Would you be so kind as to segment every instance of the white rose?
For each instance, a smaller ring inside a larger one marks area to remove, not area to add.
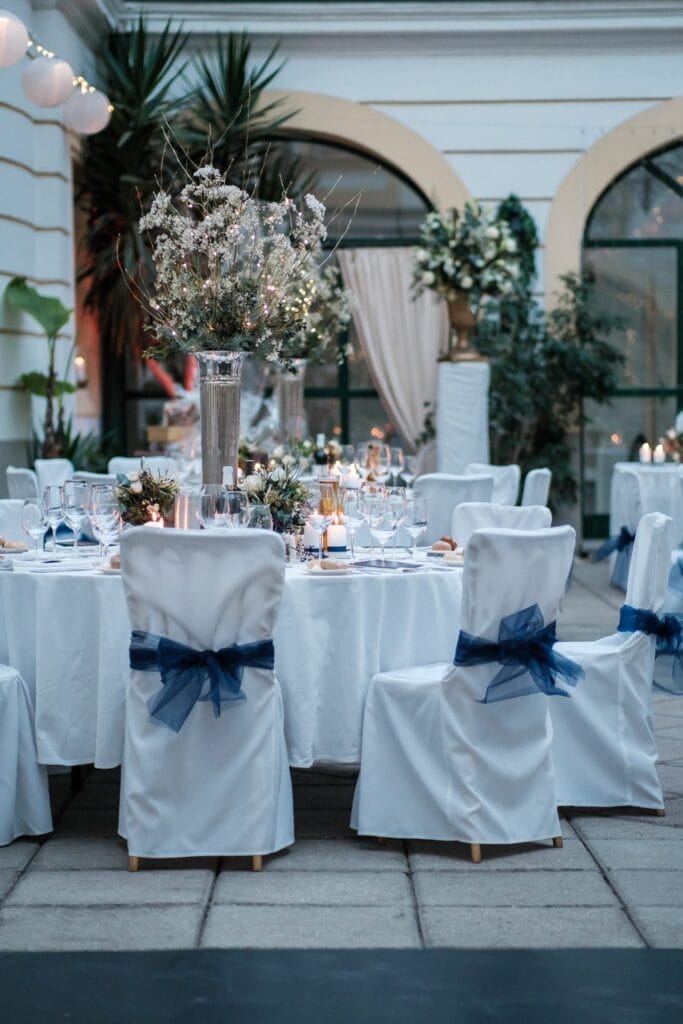
[[[274,459],[281,459],[285,453],[285,449],[281,446],[276,446],[274,449],[272,454]]]
[[[497,227],[492,226],[487,229],[485,233],[487,238],[495,240],[499,238],[500,233]]]
[[[288,467],[294,465],[296,461],[292,455],[284,455],[282,458],[283,465]]]
[[[257,490],[260,486],[261,481],[259,476],[255,474],[252,474],[245,477],[242,485],[244,489],[250,492]]]
[[[139,473],[135,471],[128,474],[128,479],[131,483],[138,480],[139,478]]]
[[[429,260],[429,252],[425,249],[418,249],[415,254],[415,258],[418,263],[427,263]]]
[[[134,493],[138,494],[142,493],[142,484],[136,479],[131,483],[130,487],[130,491]]]
[[[512,253],[517,251],[517,245],[515,239],[509,238],[503,241],[502,245],[502,249],[506,252]]]
[[[435,274],[431,271],[427,271],[422,273],[421,278],[423,284],[428,287],[434,284],[436,279]]]
[[[472,287],[474,282],[472,278],[468,276],[464,276],[460,282],[460,287],[466,290]]]

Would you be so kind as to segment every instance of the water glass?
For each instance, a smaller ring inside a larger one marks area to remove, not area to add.
[[[199,517],[202,527],[207,530],[226,527],[226,515],[227,493],[222,484],[203,484],[200,493],[200,502]]]
[[[382,552],[382,559],[385,559],[385,546],[394,535],[398,526],[392,509],[386,500],[381,500],[370,504],[366,509],[366,520],[373,539],[379,542]]]
[[[416,476],[416,456],[412,455],[404,455],[403,463],[400,475],[405,483],[407,488],[410,488]]]
[[[248,518],[248,527],[254,529],[273,530],[273,521],[271,512],[269,506],[265,504],[252,504],[249,509]]]
[[[350,540],[351,558],[353,560],[355,556],[354,547],[354,538],[359,528],[364,525],[365,521],[360,490],[355,488],[353,489],[346,489],[341,492],[340,501],[340,505],[343,516],[343,522]]]
[[[318,481],[314,484],[308,486],[309,496],[308,502],[310,511],[307,521],[317,534],[319,543],[319,557],[322,561],[323,549],[323,540],[325,531],[329,525],[334,522],[337,510],[338,491],[333,484]]]
[[[417,543],[418,539],[423,535],[427,528],[428,522],[428,502],[424,499],[411,499],[406,502],[404,519],[403,524],[410,534],[413,542],[412,557],[415,560]]]
[[[375,444],[372,449],[371,456],[371,467],[374,480],[382,484],[386,484],[390,477],[391,451],[390,447],[383,444]]]
[[[226,525],[232,528],[235,528],[247,525],[250,517],[250,509],[247,495],[242,490],[235,488],[230,488],[225,490],[224,516]]]
[[[92,495],[90,516],[94,534],[100,544],[101,557],[103,561],[107,560],[109,548],[119,536],[122,528],[122,523],[115,494],[108,488],[98,488]]]
[[[21,523],[23,531],[33,540],[33,558],[39,557],[39,542],[42,542],[48,525],[45,516],[43,505],[37,498],[29,498],[24,501],[22,509]]]
[[[89,510],[89,486],[87,482],[77,481],[67,481],[64,485],[64,518],[66,523],[74,532],[74,556],[78,556],[78,543],[81,530]]]
[[[399,477],[401,475],[404,462],[404,455],[402,447],[390,447],[390,469],[393,484],[396,485]]]
[[[43,504],[45,517],[52,531],[52,544],[51,549],[53,557],[57,557],[56,542],[56,532],[58,527],[64,520],[64,495],[62,486],[53,485],[46,487],[43,493]]]

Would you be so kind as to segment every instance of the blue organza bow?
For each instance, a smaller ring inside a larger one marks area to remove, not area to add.
[[[142,671],[157,671],[161,674],[162,688],[149,702],[150,715],[178,733],[196,702],[212,701],[215,717],[220,717],[222,704],[233,703],[247,699],[240,688],[245,667],[274,669],[274,642],[270,639],[243,645],[235,645],[215,651],[207,650],[200,651],[178,642],[143,631],[133,631],[130,646],[130,668]]]
[[[612,573],[611,584],[625,591],[627,587],[628,576],[632,551],[632,546],[635,539],[635,534],[630,532],[626,526],[622,526],[618,536],[610,538],[597,548],[592,557],[593,562],[601,561],[616,551],[617,556]]]
[[[618,631],[625,632],[634,632],[639,631],[656,637],[656,656],[665,655],[673,655],[672,674],[672,685],[668,687],[653,679],[653,684],[657,689],[678,695],[683,694],[683,615],[669,613],[659,616],[650,610],[624,605],[620,611]]]
[[[570,696],[556,685],[556,676],[561,676],[573,687],[584,674],[581,666],[553,650],[556,639],[556,625],[554,621],[546,625],[538,605],[534,604],[501,620],[497,642],[475,637],[463,631],[459,634],[454,661],[456,665],[473,665],[498,662],[503,666],[489,685],[481,703],[488,703],[540,692],[550,695]],[[524,678],[531,675],[531,681]]]

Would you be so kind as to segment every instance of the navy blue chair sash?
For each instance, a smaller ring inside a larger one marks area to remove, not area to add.
[[[130,646],[130,667],[135,670],[160,672],[163,687],[149,702],[148,706],[152,717],[178,732],[196,703],[209,701],[213,704],[214,717],[220,717],[222,705],[235,703],[247,699],[240,687],[245,667],[274,669],[274,648],[272,639],[241,645],[234,645],[216,651],[206,650],[200,651],[179,642],[143,631],[133,631]]]
[[[497,642],[473,636],[463,631],[459,634],[454,661],[456,665],[468,666],[496,662],[503,665],[487,688],[482,703],[489,703],[541,692],[551,696],[570,696],[555,684],[558,675],[573,687],[584,673],[580,665],[553,650],[556,639],[556,625],[554,621],[546,625],[538,605],[534,604],[501,620]]]
[[[672,674],[672,686],[667,686],[653,679],[653,684],[657,689],[678,695],[683,694],[683,615],[668,613],[661,616],[650,610],[637,608],[626,604],[621,607],[618,628],[619,632],[642,632],[656,637],[656,657],[663,655],[673,655]]]
[[[622,526],[618,536],[609,538],[593,553],[592,561],[597,562],[603,560],[616,551],[616,558],[612,572],[611,579],[612,585],[626,591],[631,558],[635,536],[626,526]]]

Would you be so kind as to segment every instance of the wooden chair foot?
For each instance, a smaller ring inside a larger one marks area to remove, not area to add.
[[[470,844],[471,858],[472,863],[480,863],[482,859],[481,846],[482,845],[473,843],[474,844]]]
[[[257,872],[261,872],[263,865],[263,859],[262,855],[253,855],[251,859],[252,865],[252,871]]]
[[[378,845],[386,845],[387,843],[387,838],[385,837],[376,837]]]
[[[553,846],[556,848],[563,848],[563,837],[560,835],[553,838]]]
[[[139,858],[136,856],[129,856],[128,861],[128,872],[137,872],[139,869]]]
[[[660,817],[664,817],[666,814],[666,810],[663,808],[659,809],[656,809],[655,814],[656,816]]]

